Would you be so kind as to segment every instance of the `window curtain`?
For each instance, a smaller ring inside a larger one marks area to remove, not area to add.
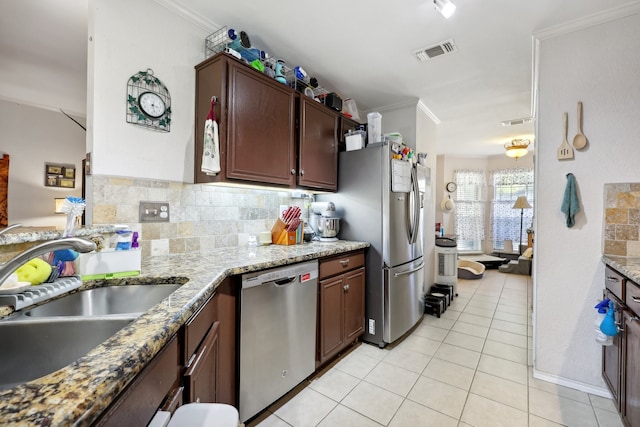
[[[494,190],[491,205],[491,238],[496,249],[504,249],[504,240],[510,240],[515,242],[514,247],[521,242],[527,242],[526,229],[532,225],[533,209],[522,209],[523,216],[522,221],[522,237],[520,233],[521,210],[512,208],[518,196],[525,196],[530,205],[534,205],[533,169],[513,169],[504,169],[491,171],[490,178]]]
[[[485,237],[485,203],[483,194],[486,186],[485,174],[484,170],[464,170],[454,170],[454,181],[457,185],[457,189],[454,194],[455,206],[454,229],[458,240],[458,249],[463,250],[475,250],[480,249],[481,242]]]

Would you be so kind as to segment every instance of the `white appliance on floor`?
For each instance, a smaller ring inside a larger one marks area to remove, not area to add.
[[[437,272],[436,283],[443,284],[449,284],[454,286],[454,295],[458,293],[456,287],[458,278],[457,277],[458,260],[457,244],[454,239],[443,237],[436,237],[436,268]]]

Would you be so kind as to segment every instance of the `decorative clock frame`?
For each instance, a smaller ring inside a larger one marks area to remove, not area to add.
[[[145,71],[141,71],[129,78],[127,85],[126,121],[133,124],[144,127],[148,129],[166,132],[170,132],[171,118],[171,99],[169,91],[165,84],[155,76],[153,70],[149,68]],[[154,99],[162,104],[153,106],[157,113],[153,113],[148,110],[149,106],[148,102],[141,104],[141,98],[149,99],[149,94],[152,94]]]

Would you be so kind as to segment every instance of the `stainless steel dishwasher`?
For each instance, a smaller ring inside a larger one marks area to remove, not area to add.
[[[244,422],[281,397],[314,372],[315,366],[316,326],[318,261],[312,261],[242,275],[242,286],[240,306],[240,331],[239,406],[240,420]]]

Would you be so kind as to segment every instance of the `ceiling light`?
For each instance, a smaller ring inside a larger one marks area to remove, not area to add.
[[[517,159],[524,156],[528,153],[527,147],[530,145],[530,141],[526,139],[514,139],[509,142],[505,143],[504,146],[506,150],[506,156]]]
[[[512,126],[516,125],[532,123],[535,119],[532,117],[525,117],[527,118],[523,118],[508,120],[502,121],[501,124],[503,126]]]
[[[447,19],[451,17],[454,13],[457,7],[449,0],[433,0],[436,9],[443,17]]]

